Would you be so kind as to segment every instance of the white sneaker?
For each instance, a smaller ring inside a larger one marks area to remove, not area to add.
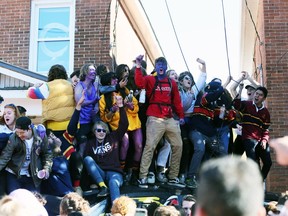
[[[150,184],[155,184],[155,174],[153,172],[149,172],[147,178],[147,183]]]

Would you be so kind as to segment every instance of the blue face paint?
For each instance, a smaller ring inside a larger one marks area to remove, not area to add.
[[[155,64],[155,69],[157,73],[157,76],[161,79],[165,78],[166,77],[167,65],[165,62],[160,61]]]

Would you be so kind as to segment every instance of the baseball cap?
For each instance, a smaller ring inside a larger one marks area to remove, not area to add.
[[[19,117],[16,121],[16,126],[14,126],[18,129],[27,130],[31,128],[31,123],[32,125],[31,119],[25,116],[21,117]]]
[[[255,90],[257,89],[253,86],[248,84],[248,85],[245,86],[245,89],[248,89],[249,87],[255,89]]]

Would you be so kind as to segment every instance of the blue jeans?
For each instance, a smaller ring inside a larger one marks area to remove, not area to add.
[[[206,158],[222,156],[226,153],[224,153],[224,149],[222,145],[219,141],[216,136],[209,137],[196,130],[192,130],[189,134],[190,139],[193,143],[194,148],[194,152],[192,157],[187,175],[188,178],[192,178],[193,176],[197,176],[203,157],[205,153],[205,149],[207,152],[208,157]]]
[[[19,178],[14,174],[11,173],[7,171],[7,177],[6,175],[7,185],[7,192],[8,194],[17,189],[21,188],[26,189],[30,191],[35,191],[39,192],[39,188],[36,188],[34,183],[32,177],[22,176]]]
[[[121,173],[113,171],[105,171],[101,169],[93,159],[92,157],[88,156],[87,155],[84,159],[84,165],[88,173],[91,177],[95,183],[99,184],[101,182],[105,182],[109,188],[111,200],[113,204],[113,202],[116,198],[120,197],[120,187],[122,186],[123,182],[123,177]]]
[[[221,144],[223,144],[224,150],[226,154],[228,154],[228,150],[230,138],[230,130],[228,125],[224,125],[224,126],[217,128],[217,132],[218,136],[221,141]]]

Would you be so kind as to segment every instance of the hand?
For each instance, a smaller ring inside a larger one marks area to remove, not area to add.
[[[185,120],[183,118],[179,119],[179,121],[180,125],[184,125],[185,124]]]
[[[241,71],[241,79],[244,80],[248,78],[249,76],[248,72],[244,71]]]
[[[260,146],[263,147],[261,148],[265,150],[267,146],[267,142],[263,140],[261,141],[260,142]]]
[[[281,165],[288,165],[288,136],[285,136],[280,138],[274,139],[273,138],[270,142],[270,146],[275,150],[276,154],[276,158],[277,162]]]
[[[115,104],[111,107],[110,111],[114,113],[119,110],[119,107]]]
[[[206,65],[205,61],[199,58],[198,58],[195,60],[199,63],[199,67],[200,71],[206,73]]]
[[[143,59],[144,55],[140,55],[138,56],[137,56],[135,60],[136,66],[137,68],[141,68],[141,63]]]
[[[124,79],[120,80],[119,84],[120,88],[123,88],[127,85],[128,79],[126,79],[122,80]]]
[[[132,110],[134,110],[134,106],[133,102],[126,102],[125,106],[129,109]]]
[[[116,103],[118,107],[123,107],[123,100],[122,96],[116,95],[115,97]]]

